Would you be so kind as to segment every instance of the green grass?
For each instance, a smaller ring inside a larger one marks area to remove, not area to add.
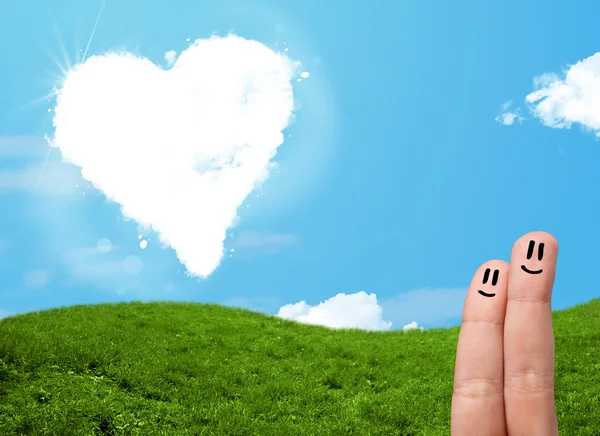
[[[240,309],[192,303],[134,303],[62,308],[10,317],[0,321],[0,435],[245,435],[448,435],[454,364],[459,328],[404,332],[369,332],[357,330],[331,330],[324,327],[305,325]],[[560,431],[565,435],[600,435],[600,299],[587,304],[554,313],[557,362],[556,392]]]

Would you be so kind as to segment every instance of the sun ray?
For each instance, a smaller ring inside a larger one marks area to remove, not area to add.
[[[101,17],[106,3],[106,0],[102,0],[102,4],[100,10],[93,28],[82,58],[81,62],[84,62],[87,56],[88,51],[90,46],[96,30]]]
[[[24,105],[17,110],[18,115],[19,114],[23,114],[39,106],[45,102],[47,102],[57,95],[55,89],[47,94],[32,101]]]
[[[21,222],[21,228],[23,228],[24,223],[27,216],[37,193],[39,185],[44,173],[44,171],[50,157],[53,147],[48,143],[48,150],[41,168],[35,183],[34,188],[24,213],[24,216]]]
[[[59,85],[63,83],[73,66],[67,54],[65,46],[57,26],[49,16],[59,46],[60,52],[63,58],[64,64],[62,64],[52,52],[43,44],[42,44],[50,58],[60,71],[62,76],[57,77]],[[104,9],[106,4],[106,0],[102,0],[101,7],[81,59],[79,59],[79,51],[75,56],[76,65],[84,62],[86,58]],[[49,143],[48,150],[34,186],[28,205],[25,212],[26,217],[37,193],[40,182],[42,178],[53,148]],[[22,110],[26,112],[57,95],[57,86],[55,83],[52,92],[24,106]]]
[[[75,38],[75,64],[78,65],[82,63],[82,60],[81,55],[83,51],[83,48],[79,48],[81,47],[81,31],[80,27],[81,23],[82,22],[78,21]]]
[[[44,48],[46,53],[54,64],[59,68],[60,75],[53,73],[60,85],[66,79],[68,72],[72,69],[72,65],[67,54],[65,46],[57,26],[56,21],[51,18],[50,10],[46,9],[48,20],[53,28],[64,63],[61,63],[58,58],[54,55],[53,51],[49,49],[47,45],[40,41],[40,45]],[[48,149],[45,158],[41,167],[28,202],[21,225],[22,227],[38,191],[39,185],[50,157],[53,148],[48,142]],[[45,101],[50,100],[57,95],[57,85],[56,83],[48,94],[37,99],[21,108],[21,112],[27,112]],[[44,139],[48,140],[47,135]]]
[[[57,39],[58,45],[63,58],[64,66],[66,67],[66,71],[70,71],[71,70],[73,66],[69,57],[67,53],[66,48],[59,31],[57,26],[56,23],[53,23],[53,28],[55,35]]]
[[[46,44],[41,41],[39,41],[39,43],[45,53],[52,62],[58,69],[64,78],[66,76],[69,70],[69,69],[67,64],[62,64],[59,60],[52,52]]]
[[[52,62],[59,71],[47,71],[52,86],[52,90],[46,94],[30,102],[23,105],[14,111],[21,115],[35,108],[56,96],[57,92],[57,88],[63,84],[70,70],[70,63],[63,43],[59,32],[56,25],[53,21],[48,10],[46,10],[50,24],[53,28],[62,54],[64,58],[64,62],[61,62],[59,59],[49,47],[46,42],[39,39],[36,41],[46,55]]]

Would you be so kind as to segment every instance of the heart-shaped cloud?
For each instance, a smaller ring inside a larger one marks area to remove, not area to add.
[[[90,58],[70,71],[58,93],[54,119],[55,133],[50,145],[60,149],[64,160],[81,167],[82,176],[108,197],[122,206],[123,215],[155,230],[163,243],[172,247],[191,275],[205,278],[217,268],[223,255],[226,232],[235,222],[238,208],[257,185],[267,177],[277,150],[284,140],[282,131],[288,126],[294,107],[292,83],[298,65],[284,54],[275,52],[259,42],[231,35],[196,41],[179,56],[171,69],[165,71],[148,60],[128,53],[111,53]]]

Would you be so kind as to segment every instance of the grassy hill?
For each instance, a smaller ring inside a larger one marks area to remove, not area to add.
[[[448,435],[454,364],[459,327],[424,331],[369,332],[357,330],[331,330],[323,327],[304,325],[252,312],[213,305],[182,303],[134,303],[62,308],[10,317],[0,321],[0,434],[63,435],[283,435]],[[554,314],[557,360],[556,394],[561,435],[600,435],[600,299]]]

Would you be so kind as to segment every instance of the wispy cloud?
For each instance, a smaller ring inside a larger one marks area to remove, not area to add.
[[[240,233],[233,238],[233,241],[236,247],[252,247],[275,246],[284,246],[293,244],[297,242],[297,240],[295,236],[291,234],[279,233],[253,232],[245,231]]]
[[[465,288],[450,288],[446,289],[421,289],[400,293],[393,297],[384,299],[378,304],[376,294],[367,294],[363,291],[353,294],[345,294],[341,293],[319,304],[312,306],[303,301],[293,304],[288,304],[280,308],[278,316],[306,323],[322,325],[333,328],[358,328],[368,330],[390,330],[393,325],[403,326],[402,330],[406,331],[418,329],[423,330],[418,324],[440,325],[461,317],[466,292]]]
[[[415,321],[412,322],[408,324],[403,327],[403,331],[419,330],[423,331],[424,330],[423,327],[418,327],[418,326],[417,322],[413,322]]]
[[[422,289],[399,293],[395,296],[381,301],[381,306],[386,317],[398,325],[411,321],[416,320],[421,324],[435,324],[439,325],[445,322],[461,317],[462,311],[467,290],[464,288],[450,288],[446,289]]]
[[[81,177],[78,169],[72,165],[60,162],[51,161],[46,163],[42,162],[33,163],[24,168],[9,170],[0,170],[0,195],[15,192],[27,192],[50,196],[55,195],[71,195],[83,192],[81,187],[85,182]]]
[[[44,288],[49,282],[51,277],[49,269],[39,269],[26,272],[23,277],[23,282],[26,287],[34,289]]]
[[[354,294],[348,294],[340,293],[329,299],[311,307],[304,301],[293,304],[288,304],[280,308],[277,316],[283,318],[297,321],[302,323],[320,325],[335,329],[340,328],[355,328],[367,330],[390,330],[392,322],[386,322],[382,317],[382,309],[377,302],[376,294],[366,294],[363,290]]]
[[[23,158],[45,158],[49,147],[48,141],[43,136],[33,135],[0,135],[0,159]]]
[[[70,195],[82,192],[81,187],[84,183],[79,169],[73,165],[62,162],[60,155],[56,150],[52,153],[47,140],[41,136],[31,135],[23,135],[19,136],[0,136],[0,160],[3,164],[0,173],[0,195],[15,192],[26,192],[44,195]]]
[[[520,108],[516,108],[510,111],[512,105],[512,101],[506,101],[502,106],[502,113],[494,119],[504,125],[511,125],[515,123],[513,122],[517,122],[521,125],[525,118],[521,116],[521,112]]]
[[[119,247],[112,245],[110,251],[103,251],[102,247],[86,247],[65,252],[62,257],[62,262],[68,273],[69,281],[73,283],[91,285],[101,289],[121,290],[126,289],[138,289],[140,285],[139,275],[143,269],[143,261],[138,257],[127,253]]]

